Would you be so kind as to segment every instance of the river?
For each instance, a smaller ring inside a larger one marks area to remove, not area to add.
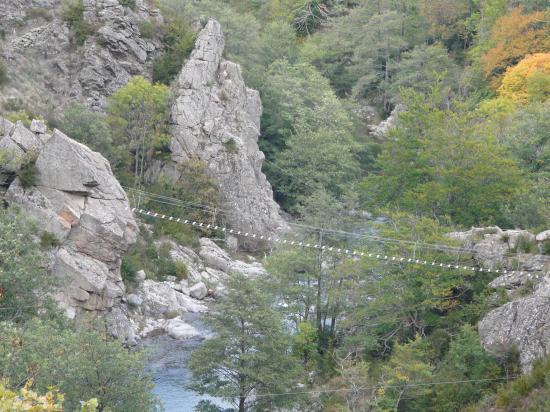
[[[140,345],[149,351],[149,358],[146,369],[153,374],[155,386],[154,391],[161,401],[166,412],[191,412],[200,400],[207,399],[224,408],[228,408],[232,406],[222,400],[202,395],[185,387],[190,383],[191,373],[186,365],[192,351],[201,343],[201,339],[176,340],[166,335],[161,335],[144,339]],[[209,332],[201,322],[199,314],[186,314],[184,319],[200,331],[203,335],[207,336]]]

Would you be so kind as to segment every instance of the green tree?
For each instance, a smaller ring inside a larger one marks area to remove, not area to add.
[[[115,144],[125,146],[133,155],[133,164],[134,186],[141,184],[147,164],[155,153],[155,149],[165,144],[168,139],[165,133],[167,113],[168,88],[164,85],[151,83],[141,76],[136,76],[131,79],[128,84],[111,95],[108,102],[108,111],[111,116],[111,121],[114,127],[114,134]]]
[[[391,100],[394,104],[401,102],[401,88],[410,88],[422,93],[429,93],[433,86],[438,82],[443,92],[447,95],[456,88],[458,67],[451,59],[445,49],[439,45],[422,45],[417,46],[413,49],[402,54],[401,59],[391,70],[393,79],[389,89],[391,96]]]
[[[257,283],[238,274],[229,281],[227,294],[205,319],[216,336],[208,340],[192,353],[189,366],[193,374],[192,387],[201,393],[207,393],[212,396],[228,398],[232,399],[240,412],[247,410],[253,406],[260,410],[266,410],[287,404],[294,399],[284,396],[270,396],[269,393],[284,393],[292,390],[294,380],[297,376],[297,360],[290,356],[290,341],[282,328],[282,320],[272,308],[272,303],[266,294],[259,289]]]
[[[346,186],[355,178],[359,171],[359,164],[355,154],[359,150],[352,133],[352,121],[344,106],[333,93],[327,80],[320,75],[310,64],[291,64],[283,60],[277,60],[269,67],[261,89],[264,108],[262,120],[262,138],[260,144],[269,161],[265,169],[283,206],[291,211],[302,198],[309,196],[315,189],[323,189],[336,195],[341,194]]]
[[[172,10],[166,14],[168,21],[163,28],[163,42],[166,46],[167,51],[164,55],[155,60],[153,67],[153,81],[169,85],[172,80],[177,76],[181,69],[185,60],[193,49],[195,41],[195,34],[192,25],[186,15]]]
[[[153,410],[156,402],[152,395],[152,381],[149,375],[144,372],[144,357],[142,353],[126,349],[117,341],[111,340],[95,331],[82,328],[76,331],[51,323],[44,323],[34,320],[27,323],[24,328],[18,329],[7,323],[0,323],[0,376],[15,384],[23,384],[31,377],[38,391],[46,391],[54,383],[65,396],[65,410],[80,410],[80,401],[94,398],[98,400],[98,411],[144,411]]]
[[[486,352],[481,346],[479,336],[475,329],[466,323],[461,329],[457,337],[451,341],[449,350],[434,376],[436,381],[464,381],[473,380],[477,382],[464,382],[458,385],[443,385],[434,387],[434,411],[458,411],[463,410],[464,406],[480,399],[483,395],[491,393],[496,387],[498,383],[497,379],[502,377],[502,370],[496,358]]]
[[[72,104],[65,110],[60,127],[65,134],[78,141],[101,153],[112,161],[115,160],[113,155],[115,150],[112,143],[112,135],[110,126],[107,118],[104,114],[91,111],[79,104]]]
[[[410,46],[403,33],[403,15],[397,11],[391,10],[375,14],[369,21],[363,43],[357,47],[353,58],[363,64],[357,66],[361,73],[358,81],[354,88],[356,95],[372,98],[381,105],[384,111],[388,113],[392,110],[388,92],[391,84],[391,67],[400,57],[402,52]]]
[[[13,207],[8,209],[0,209],[0,321],[9,320],[17,322],[22,322],[38,314],[41,307],[46,308],[51,304],[48,295],[57,282],[47,275],[43,258],[39,252],[39,241],[36,236],[37,226],[22,215],[19,209]]]
[[[390,204],[412,212],[434,217],[450,216],[454,222],[464,225],[499,223],[503,221],[504,206],[522,191],[525,181],[516,164],[497,143],[494,133],[480,125],[479,116],[466,110],[456,103],[456,107],[449,109],[440,109],[441,94],[437,89],[426,96],[410,92],[405,97],[407,111],[401,114],[398,126],[391,131],[376,162],[379,172],[366,179],[364,190],[368,205]]]
[[[271,276],[266,281],[266,289],[271,290],[281,304],[278,309],[283,314],[285,319],[292,321],[299,332],[295,339],[297,353],[307,366],[311,360],[318,360],[318,366],[330,372],[331,362],[322,356],[329,356],[336,339],[340,320],[349,307],[346,303],[348,289],[356,286],[354,269],[347,259],[336,258],[327,249],[331,247],[337,249],[351,247],[337,235],[321,231],[313,234],[307,227],[311,225],[329,227],[343,227],[343,217],[346,206],[324,192],[315,192],[299,210],[305,228],[303,232],[297,231],[296,235],[303,244],[315,244],[325,246],[326,250],[281,248],[266,260],[266,267]],[[310,352],[310,345],[314,337],[316,354]],[[291,241],[298,241],[294,237]]]
[[[393,349],[392,355],[388,361],[382,367],[380,381],[380,387],[376,401],[377,407],[382,410],[426,410],[422,406],[422,397],[428,396],[431,391],[430,386],[414,386],[415,383],[429,382],[432,377],[432,367],[429,362],[429,358],[427,354],[426,344],[420,336],[416,336],[414,340],[403,344],[396,343]]]

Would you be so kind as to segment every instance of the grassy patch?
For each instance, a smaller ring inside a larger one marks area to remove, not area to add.
[[[47,21],[51,21],[52,20],[52,16],[50,12],[47,8],[39,7],[34,7],[29,10],[26,14],[26,18],[29,19],[43,19]]]

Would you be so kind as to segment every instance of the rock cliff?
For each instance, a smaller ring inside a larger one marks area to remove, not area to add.
[[[80,321],[99,315],[106,319],[111,333],[128,344],[134,344],[138,338],[158,333],[166,333],[177,339],[199,337],[198,333],[181,318],[185,312],[203,312],[209,310],[202,300],[224,295],[224,280],[233,273],[242,273],[251,277],[263,276],[266,272],[258,262],[248,263],[233,259],[210,239],[202,238],[197,252],[167,239],[157,240],[154,244],[158,249],[169,243],[171,260],[184,264],[187,278],[181,281],[168,277],[163,281],[148,279],[144,271],[139,271],[138,284],[128,295],[121,276],[121,257],[137,239],[138,227],[128,203],[127,196],[112,173],[108,162],[102,155],[71,139],[58,130],[48,133],[45,124],[34,120],[29,130],[20,121],[14,124],[0,117],[0,190],[6,202],[21,206],[29,217],[39,223],[40,231],[37,236],[49,235],[51,247],[47,254],[49,274],[60,279],[60,286],[55,294],[56,300],[70,318]],[[24,181],[19,177],[21,170],[32,167],[36,176],[30,181]]]
[[[83,21],[90,32],[82,45],[75,44],[73,31],[62,17],[62,0],[11,0],[0,2],[0,55],[6,63],[10,81],[4,86],[0,102],[33,102],[33,109],[54,115],[67,104],[77,101],[93,108],[100,108],[105,105],[106,97],[125,84],[134,75],[150,76],[152,61],[163,50],[159,38],[145,38],[140,30],[143,24],[163,22],[161,13],[144,0],[136,0],[136,6],[132,8],[122,6],[118,0],[84,0]]]
[[[472,248],[474,259],[487,269],[505,269],[511,272],[498,277],[488,285],[493,288],[503,290],[508,297],[509,302],[489,312],[480,322],[478,327],[482,343],[487,350],[500,355],[513,348],[518,349],[520,365],[523,371],[528,372],[535,360],[550,355],[550,256],[541,254],[548,240],[546,231],[536,236],[524,230],[502,230],[497,227],[474,228],[467,232],[451,232],[451,237],[462,240],[466,245]]]
[[[0,145],[5,160],[0,164],[0,183],[6,202],[21,205],[29,216],[39,222],[43,231],[53,237],[49,268],[51,274],[61,279],[62,288],[56,296],[57,301],[65,309],[68,316],[77,318],[98,312],[110,316],[118,313],[125,290],[120,273],[121,256],[136,239],[138,228],[130,209],[126,195],[111,171],[109,163],[104,157],[56,130],[48,134],[43,123],[34,121],[30,131],[19,122],[14,125],[0,118],[0,132],[4,132]],[[23,183],[17,174],[26,163],[35,169],[36,177],[34,182]]]
[[[197,36],[195,48],[180,74],[178,79],[175,99],[171,109],[172,135],[171,145],[172,161],[167,164],[157,166],[153,173],[163,173],[175,179],[179,179],[178,165],[192,158],[199,158],[207,162],[210,175],[218,182],[224,209],[228,210],[226,217],[228,224],[238,230],[263,234],[271,234],[287,226],[279,214],[279,208],[273,199],[272,189],[261,169],[264,156],[257,144],[260,129],[261,103],[258,91],[246,88],[239,65],[223,59],[224,37],[219,22],[210,19]],[[258,241],[245,240],[240,246],[246,249],[254,249],[260,246]]]

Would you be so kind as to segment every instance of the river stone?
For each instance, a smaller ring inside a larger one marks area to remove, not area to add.
[[[201,333],[195,328],[179,318],[175,318],[166,321],[164,325],[164,329],[166,333],[170,336],[175,339],[189,339],[202,337]]]

